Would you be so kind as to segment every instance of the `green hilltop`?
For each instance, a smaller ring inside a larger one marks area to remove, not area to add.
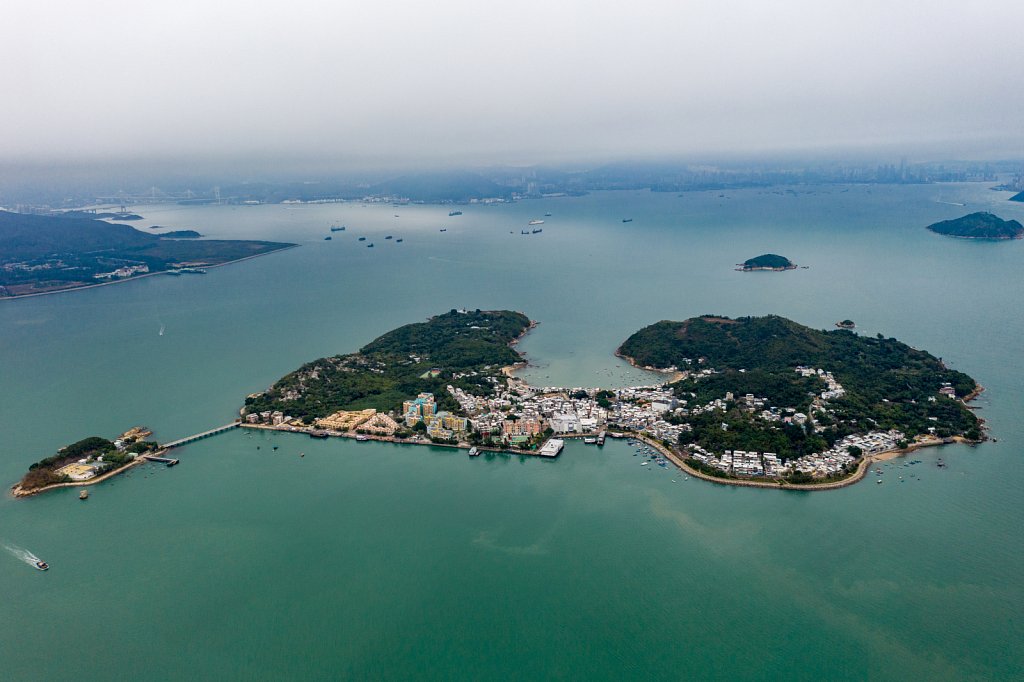
[[[794,269],[796,265],[786,257],[775,254],[764,254],[747,260],[742,265],[743,270],[769,269],[776,270]]]
[[[988,212],[976,212],[957,219],[943,221],[929,225],[927,229],[940,234],[962,238],[985,239],[1018,239],[1024,236],[1024,227],[1017,220],[1004,220]]]
[[[845,329],[818,331],[779,316],[730,318],[704,315],[680,322],[661,321],[636,332],[623,343],[618,352],[640,365],[662,369],[675,367],[697,375],[702,370],[715,370],[702,376],[690,376],[673,385],[677,394],[705,404],[730,392],[737,396],[753,394],[775,404],[810,413],[814,396],[824,388],[817,376],[804,377],[795,370],[800,366],[830,371],[845,390],[845,395],[830,402],[831,414],[819,419],[827,427],[812,437],[823,439],[828,444],[845,435],[873,430],[900,429],[908,438],[931,431],[939,437],[962,436],[975,440],[981,437],[978,418],[959,400],[939,392],[952,390],[959,399],[973,394],[979,387],[969,375],[947,368],[939,358],[891,338],[860,336]],[[704,425],[708,436],[714,435],[723,419]],[[789,434],[804,439],[813,434]],[[694,424],[699,440],[701,424]],[[821,447],[820,441],[806,447]],[[786,453],[784,445],[775,446]]]
[[[432,392],[442,409],[459,412],[458,405],[445,389],[450,384],[477,395],[489,395],[496,384],[502,383],[501,368],[523,360],[511,346],[531,325],[529,318],[521,313],[509,311],[451,311],[422,322],[405,325],[381,336],[354,353],[318,359],[285,376],[264,392],[247,398],[244,412],[280,411],[309,423],[339,410],[373,408],[384,412],[399,408],[402,402],[422,392]]]

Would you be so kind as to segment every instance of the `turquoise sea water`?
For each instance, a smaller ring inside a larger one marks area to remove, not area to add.
[[[214,236],[299,241],[301,248],[187,277],[153,277],[122,285],[0,303],[0,480],[14,482],[29,463],[86,434],[112,435],[143,422],[165,441],[230,421],[243,397],[311,358],[355,349],[390,328],[456,307],[519,309],[541,324],[520,346],[533,363],[523,374],[535,383],[597,386],[649,380],[611,355],[621,340],[646,323],[701,314],[781,314],[822,329],[849,316],[864,334],[884,333],[933,352],[988,387],[978,403],[998,442],[923,451],[920,465],[889,464],[883,485],[862,484],[829,493],[792,493],[716,486],[640,465],[623,443],[594,448],[571,442],[557,462],[499,455],[472,460],[449,450],[234,432],[183,448],[176,469],[149,466],[95,487],[85,504],[70,490],[0,505],[0,583],[0,666],[10,679],[350,678],[517,679],[1014,679],[1024,665],[1024,557],[1019,534],[1024,522],[1021,340],[1024,336],[1024,242],[986,243],[940,238],[922,226],[978,209],[1024,220],[1024,209],[981,185],[796,188],[796,196],[758,190],[672,194],[620,192],[466,209],[458,218],[435,206],[141,207],[145,222]],[[783,273],[738,273],[732,265],[767,250],[811,268]],[[51,562],[49,573],[36,572],[16,556],[23,548]],[[548,211],[541,235],[518,232]],[[349,228],[324,242],[333,221]]]

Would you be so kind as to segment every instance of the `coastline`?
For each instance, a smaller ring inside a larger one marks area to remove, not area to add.
[[[519,381],[523,381],[515,376],[515,372],[529,366],[529,362],[525,358],[522,353],[516,352],[522,361],[501,367],[500,372],[509,379]],[[519,336],[509,342],[508,346],[514,349],[517,344],[539,325],[538,321],[530,319],[529,323]]]
[[[53,295],[131,282],[154,276],[167,274],[167,271],[157,271],[118,280],[94,283],[39,292],[0,297],[0,301],[25,299],[26,298]],[[272,254],[298,247],[300,244],[290,244],[280,248],[216,264],[201,266],[210,269],[237,263]]]
[[[668,384],[680,381],[684,378],[686,373],[680,370],[671,370],[646,366],[642,366],[637,363],[635,359],[622,353],[621,346],[615,350],[614,355],[627,361],[633,368],[669,376],[665,383]]]
[[[83,487],[100,483],[116,476],[132,468],[148,461],[143,456],[139,456],[130,462],[118,468],[86,481],[72,481],[56,483],[30,490],[24,490],[20,488],[20,482],[10,488],[10,494],[16,498],[28,498],[55,489],[64,488]],[[165,447],[148,455],[161,457],[168,451]]]

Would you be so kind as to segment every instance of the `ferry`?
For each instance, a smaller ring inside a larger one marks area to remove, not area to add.
[[[47,563],[41,560],[37,560],[34,565],[37,569],[41,571],[45,571],[49,569],[49,567]]]
[[[343,231],[347,230],[345,226],[331,226],[330,229],[331,232],[336,232]]]
[[[472,446],[467,454],[471,457],[473,457],[478,456],[480,453],[479,449],[475,446]]]
[[[368,436],[367,436],[363,434],[360,434],[356,436],[356,440],[360,442],[368,441],[369,440]]]
[[[308,434],[310,438],[319,439],[328,439],[328,434],[324,431],[310,431]]]
[[[596,444],[597,444],[597,438],[595,437],[585,437],[584,439],[584,443],[589,445]]]
[[[537,225],[544,224],[545,220],[535,219],[529,221],[528,225]]]
[[[463,211],[454,210],[456,211],[450,211],[448,215],[450,217],[463,215]]]

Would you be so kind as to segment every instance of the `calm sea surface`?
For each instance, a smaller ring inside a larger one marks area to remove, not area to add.
[[[610,679],[1020,679],[1024,665],[1024,395],[1024,276],[1024,242],[984,243],[942,238],[923,226],[979,209],[1024,221],[1024,208],[979,184],[912,187],[812,187],[785,194],[759,190],[673,194],[621,192],[466,209],[458,218],[437,206],[139,207],[145,222],[222,237],[297,241],[301,248],[209,271],[206,276],[154,277],[116,286],[0,303],[0,482],[14,483],[30,463],[87,434],[110,436],[144,423],[165,441],[230,421],[244,397],[312,358],[355,349],[391,328],[457,307],[521,309],[541,325],[519,346],[533,363],[523,374],[536,384],[619,385],[650,380],[611,355],[618,344],[645,323],[709,313],[737,316],[777,313],[820,329],[851,317],[862,334],[884,333],[936,354],[988,387],[977,404],[999,442],[933,449],[887,465],[884,484],[864,483],[834,492],[800,493],[721,487],[640,465],[626,444],[611,442],[602,449],[571,442],[557,462],[502,455],[477,458],[442,449],[233,432],[183,448],[176,469],[150,465],[96,487],[84,504],[72,489],[22,501],[0,498],[0,678],[9,679]],[[733,264],[764,252],[780,253],[811,269],[779,273],[738,273]],[[18,558],[27,550],[51,563],[42,574]],[[522,236],[527,221],[546,214],[542,234]],[[332,222],[348,228],[323,241]]]

